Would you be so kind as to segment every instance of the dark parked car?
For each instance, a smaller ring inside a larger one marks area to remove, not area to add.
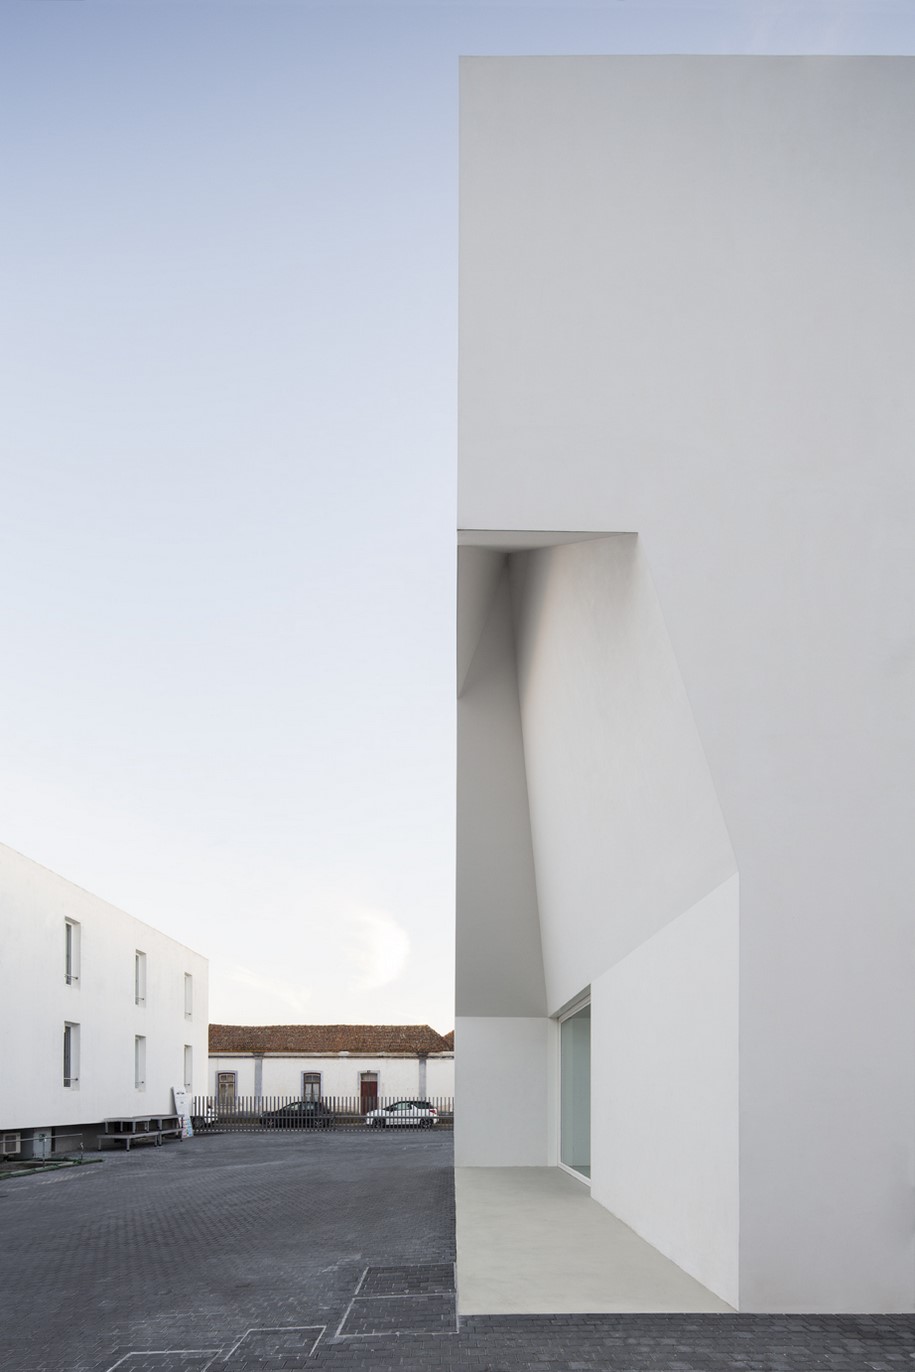
[[[336,1122],[335,1112],[320,1101],[304,1100],[294,1102],[259,1116],[259,1123],[268,1127],[285,1128],[331,1128]]]

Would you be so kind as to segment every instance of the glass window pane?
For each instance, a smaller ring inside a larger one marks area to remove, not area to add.
[[[318,1101],[321,1097],[321,1073],[304,1072],[302,1075],[302,1096],[305,1101]]]
[[[560,1026],[560,1156],[562,1163],[586,1177],[590,1177],[590,1028],[591,1009],[589,1004],[562,1022]]]

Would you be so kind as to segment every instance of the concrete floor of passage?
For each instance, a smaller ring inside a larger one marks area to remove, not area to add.
[[[590,1197],[588,1188],[558,1168],[458,1168],[455,1172],[458,1314],[550,1314],[640,1312],[730,1312],[732,1308],[655,1249]]]

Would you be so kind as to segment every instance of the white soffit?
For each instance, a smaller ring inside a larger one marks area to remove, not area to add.
[[[458,548],[470,546],[505,551],[523,551],[566,543],[572,543],[617,536],[628,531],[567,531],[545,530],[497,530],[491,529],[479,530],[466,529],[458,531]]]
[[[622,536],[622,532],[534,530],[488,530],[458,530],[457,619],[457,693],[459,698],[491,608],[505,559],[508,554],[564,544]]]

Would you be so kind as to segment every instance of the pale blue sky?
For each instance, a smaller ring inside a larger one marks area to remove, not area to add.
[[[909,0],[762,4],[730,0],[596,0],[592,3],[313,3],[297,0],[13,0],[0,15],[2,421],[0,425],[0,839],[211,957],[211,1019],[231,1021],[425,1021],[452,1027],[457,58],[462,53],[739,52],[915,52],[915,7]]]

